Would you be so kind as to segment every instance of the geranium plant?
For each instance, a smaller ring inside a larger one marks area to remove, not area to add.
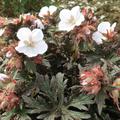
[[[2,21],[0,32],[0,71],[0,102],[1,120],[38,120],[36,119],[45,120],[92,120],[92,118],[96,120],[107,120],[111,117],[109,112],[103,112],[114,108],[118,112],[120,112],[119,102],[120,84],[120,41],[116,22],[107,21],[102,21],[97,18],[94,11],[91,7],[84,6],[80,7],[79,5],[69,8],[60,8],[52,5],[50,6],[45,6],[39,10],[41,11],[34,14],[30,13],[19,15],[21,17],[10,20],[6,19]],[[109,101],[112,105],[108,105]]]

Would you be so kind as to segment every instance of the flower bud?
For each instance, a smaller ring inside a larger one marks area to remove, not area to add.
[[[97,66],[93,67],[91,70],[87,71],[83,71],[85,72],[81,73],[80,78],[80,83],[82,86],[82,90],[88,92],[90,94],[97,94],[101,88],[101,82],[100,81],[101,79],[104,75],[102,69],[101,70],[100,66]]]

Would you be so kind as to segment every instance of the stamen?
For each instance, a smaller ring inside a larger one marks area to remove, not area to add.
[[[31,40],[25,40],[24,43],[29,47],[34,47],[34,42]]]

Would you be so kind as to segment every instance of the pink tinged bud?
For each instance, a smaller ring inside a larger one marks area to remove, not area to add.
[[[82,13],[85,17],[87,13],[87,9],[85,8],[82,9]]]
[[[85,71],[81,74],[80,79],[80,83],[82,86],[83,87],[82,90],[88,92],[90,94],[97,94],[101,88],[101,82],[100,81],[103,76],[104,76],[103,72],[100,67],[101,66],[96,66],[94,67],[90,70],[89,71]]]
[[[11,58],[12,56],[12,52],[10,51],[9,50],[6,54],[7,59],[8,58]]]
[[[1,95],[2,95],[0,98],[2,97],[2,99],[0,99],[0,109],[7,111],[11,110],[16,107],[17,107],[17,106],[19,103],[19,99],[15,94],[14,92],[6,91],[2,91],[0,94]]]

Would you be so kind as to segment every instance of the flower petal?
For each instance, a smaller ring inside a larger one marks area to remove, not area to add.
[[[21,28],[20,28],[17,33],[17,36],[19,40],[24,41],[29,39],[31,35],[31,30],[29,28],[25,27]]]
[[[21,47],[25,46],[25,42],[23,41],[19,41],[18,46]]]
[[[15,49],[20,53],[22,53],[29,57],[33,57],[38,55],[37,54],[35,50],[34,52],[34,48],[25,46],[17,46]]]
[[[62,31],[69,31],[73,29],[74,27],[74,25],[61,21],[60,21],[58,25],[58,29]]]
[[[40,29],[34,29],[32,32],[32,40],[33,42],[37,42],[41,40],[43,40],[44,35],[43,34],[42,30]]]
[[[113,33],[116,26],[117,23],[115,23],[117,22],[113,23],[111,27],[111,30]]]
[[[79,19],[80,13],[80,7],[78,6],[76,6],[72,8],[71,11],[72,17],[73,15],[76,20]]]
[[[37,54],[43,54],[47,51],[48,47],[48,46],[45,41],[39,41],[41,42],[37,43],[35,47],[36,51],[37,52],[39,53]]]
[[[101,33],[97,31],[98,32],[94,32],[92,36],[92,38],[98,45],[103,43],[103,40],[107,39],[101,34]]]
[[[56,13],[57,7],[52,5],[51,5],[50,7],[49,5],[49,10],[51,16],[55,11]]]
[[[48,15],[49,9],[47,6],[43,6],[45,7],[42,7],[39,13],[40,18],[41,17],[45,17],[43,16]]]
[[[76,19],[76,26],[79,26],[85,19],[84,15],[81,13],[80,12],[79,17],[80,18]]]
[[[81,21],[82,23],[85,19],[83,14],[81,13],[80,12],[80,7],[78,6],[76,6],[71,9],[72,17],[73,15],[76,22],[76,24],[77,26],[81,24]]]
[[[21,49],[22,51],[21,47],[22,48],[26,46],[24,42],[22,41],[19,42],[17,47],[15,47],[16,51],[19,51],[17,52],[22,53]]]
[[[34,57],[38,55],[38,54],[42,54],[46,52],[48,48],[48,45],[44,42],[46,41],[40,40],[42,41],[37,42],[34,47],[30,47],[25,45],[21,40],[18,45],[15,49],[20,53],[22,53],[29,57]]]
[[[80,11],[80,7],[78,6],[73,7],[71,10],[73,16],[74,14],[75,13],[79,13]]]
[[[71,17],[71,11],[67,9],[63,9],[60,13],[59,18],[60,16],[61,21],[67,22]]]
[[[108,22],[103,22],[99,24],[98,27],[98,31],[102,33],[107,33],[107,29],[109,32],[110,28],[110,23]]]
[[[0,73],[0,80],[3,81],[8,78],[10,78],[8,76],[2,73]]]
[[[5,30],[6,29],[0,29],[0,36],[2,36]]]

